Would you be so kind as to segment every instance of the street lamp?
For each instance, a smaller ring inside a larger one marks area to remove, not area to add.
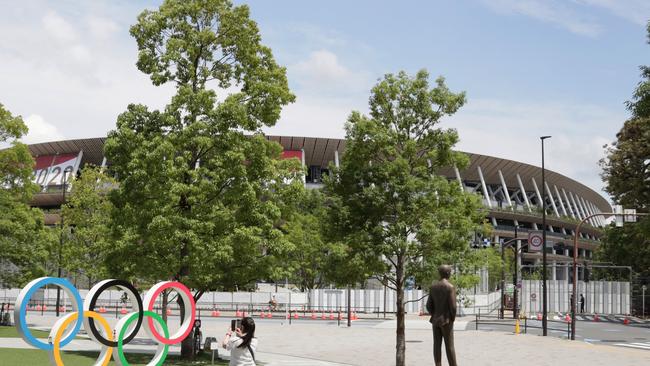
[[[546,232],[547,228],[546,223],[546,192],[545,169],[544,146],[544,141],[552,136],[540,136],[542,152],[542,215],[543,213],[542,222],[542,241],[543,239],[542,258],[543,263],[542,274],[543,279],[542,284],[542,291],[543,301],[542,312],[543,310],[542,320],[543,336],[547,336],[547,264],[546,241]]]
[[[503,242],[501,245],[501,262],[502,266],[501,273],[501,297],[500,318],[504,320],[505,306],[505,264],[504,249],[507,245]],[[513,240],[517,241],[518,229],[519,225],[514,225],[514,238]],[[515,281],[515,288],[514,293],[515,299],[517,295],[516,284],[516,279]],[[517,264],[515,263],[515,277],[516,275],[516,268]],[[512,241],[509,239],[508,243]],[[517,259],[515,255],[515,262]],[[513,308],[513,315],[515,311]]]
[[[61,205],[60,216],[60,238],[58,252],[58,278],[61,278],[62,274],[62,269],[61,265],[62,259],[63,235],[64,225],[63,206],[65,205],[66,185],[66,175],[67,171],[65,169],[62,174],[63,190],[62,194],[63,196],[63,201]],[[57,318],[60,314],[60,301],[61,297],[60,290],[61,290],[60,286],[57,286],[56,303],[56,309],[55,309]]]

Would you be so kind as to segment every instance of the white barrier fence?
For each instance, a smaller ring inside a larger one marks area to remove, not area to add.
[[[308,292],[206,292],[197,302],[198,307],[204,309],[247,309],[251,310],[267,309],[274,296],[278,305],[277,310],[288,309],[302,311],[346,311],[348,298],[346,289],[316,289]],[[630,293],[629,282],[592,281],[588,283],[578,282],[578,302],[582,293],[585,298],[585,311],[589,313],[610,314],[628,314],[630,310]],[[353,311],[365,313],[396,313],[396,292],[389,289],[352,289],[350,301]],[[500,307],[500,292],[494,292],[485,294],[460,294],[458,315],[472,315],[478,312],[487,313],[496,310]],[[566,281],[558,281],[548,280],[548,312],[570,312],[570,302],[571,284]],[[541,292],[541,281],[533,280],[523,280],[519,303],[521,311],[528,313],[539,313],[542,309]],[[427,291],[419,290],[407,290],[404,295],[406,312],[412,314],[425,310]],[[111,290],[103,292],[97,302],[97,306],[121,306],[122,291]],[[33,302],[46,303],[49,307],[56,302],[56,289],[38,290],[32,298]],[[0,289],[0,302],[14,302],[20,289]],[[64,304],[70,307],[70,299],[64,297]],[[87,294],[88,290],[79,290],[82,298]],[[169,305],[175,307],[175,301]]]
[[[580,312],[580,294],[584,295],[585,301],[585,313],[611,314],[630,314],[630,289],[629,282],[597,281],[586,282],[579,281],[577,285],[577,311]],[[571,305],[570,295],[572,291],[572,284],[564,280],[548,280],[547,284],[548,288],[548,312],[569,312]],[[542,311],[542,286],[540,280],[523,280],[522,285],[520,303],[520,310],[526,313],[537,313]]]

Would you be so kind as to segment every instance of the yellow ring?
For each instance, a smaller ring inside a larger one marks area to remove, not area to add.
[[[57,331],[53,341],[53,353],[55,362],[57,366],[64,366],[60,353],[60,344],[63,333],[72,322],[78,318],[79,311],[72,314],[73,315],[63,321],[61,325]],[[93,311],[84,311],[84,317],[87,317],[95,319],[104,327],[109,341],[113,341],[113,334],[110,326],[106,319],[99,314]],[[113,349],[109,347],[101,364],[101,366],[107,366],[111,359]]]

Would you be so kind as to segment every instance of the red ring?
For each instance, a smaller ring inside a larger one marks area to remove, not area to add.
[[[148,318],[148,324],[153,336],[160,342],[167,345],[173,345],[181,342],[188,336],[192,329],[192,324],[194,323],[196,312],[195,302],[190,291],[186,286],[179,282],[167,282],[156,290],[151,298],[152,300],[148,308],[149,311],[153,311],[155,300],[163,291],[169,288],[174,288],[178,291],[185,293],[190,301],[191,316],[188,322],[187,330],[181,335],[175,338],[168,339],[160,335],[155,328],[151,317]]]

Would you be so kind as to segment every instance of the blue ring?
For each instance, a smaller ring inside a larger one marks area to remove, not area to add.
[[[68,289],[74,296],[74,299],[77,304],[77,311],[83,311],[82,300],[80,294],[73,284],[66,279],[51,277],[46,277],[33,285],[25,295],[20,308],[20,314],[19,318],[20,326],[26,339],[31,345],[40,349],[49,351],[53,349],[53,344],[43,342],[34,337],[27,326],[26,317],[26,308],[34,292],[45,285],[52,284]],[[72,332],[60,342],[62,348],[63,347],[72,341],[77,335],[81,327],[82,322],[82,318],[78,318]]]

